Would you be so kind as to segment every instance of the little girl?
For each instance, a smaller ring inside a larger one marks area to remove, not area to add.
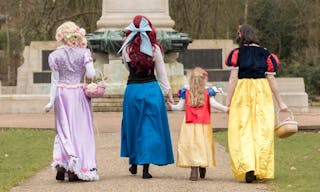
[[[207,72],[201,68],[197,67],[191,73],[189,84],[190,88],[183,88],[179,91],[178,95],[180,99],[178,104],[174,105],[168,103],[170,110],[182,110],[185,105],[185,117],[181,126],[180,134],[178,143],[177,158],[177,166],[185,168],[187,167],[191,167],[191,171],[190,180],[194,181],[198,180],[198,169],[200,174],[200,178],[205,178],[206,171],[206,167],[215,167],[214,146],[212,124],[211,126],[210,108],[213,107],[222,111],[227,112],[228,108],[225,106],[215,101],[214,97],[216,93],[212,88],[206,88],[206,84],[208,76]]]

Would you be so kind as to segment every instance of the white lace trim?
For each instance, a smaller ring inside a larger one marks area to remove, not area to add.
[[[99,180],[99,177],[96,170],[92,171],[88,170],[84,171],[82,170],[79,162],[79,158],[73,157],[71,157],[68,161],[67,163],[63,163],[60,159],[60,161],[53,161],[51,165],[53,170],[56,170],[57,166],[65,168],[68,171],[74,172],[78,177],[79,179],[89,181],[95,181]]]

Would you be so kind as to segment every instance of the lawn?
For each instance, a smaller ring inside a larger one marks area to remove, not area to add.
[[[33,175],[40,169],[50,164],[52,157],[52,149],[55,132],[54,131],[46,130],[24,129],[0,129],[0,192],[4,192],[9,191],[12,187],[17,185],[25,179]]]
[[[290,137],[285,139],[281,139],[275,138],[275,179],[267,182],[270,188],[271,189],[277,192],[311,192],[320,191],[319,183],[320,179],[320,132],[300,132]],[[227,132],[219,132],[215,133],[217,141],[222,144],[226,146],[227,144]]]

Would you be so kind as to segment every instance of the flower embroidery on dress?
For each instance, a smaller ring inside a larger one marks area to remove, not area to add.
[[[88,170],[88,168],[82,168],[82,170],[81,168],[82,172],[86,173]]]

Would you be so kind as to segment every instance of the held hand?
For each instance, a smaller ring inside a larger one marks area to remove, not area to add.
[[[228,96],[226,99],[226,105],[229,109],[231,102],[231,100]]]
[[[283,102],[282,101],[279,105],[280,110],[283,112],[287,112],[288,110],[288,109],[287,105]]]
[[[168,110],[172,110],[171,103],[170,102],[166,102],[166,105]]]
[[[175,104],[175,102],[173,98],[174,97],[170,97],[169,96],[168,101],[170,104]]]
[[[53,105],[52,103],[48,103],[44,108],[44,111],[47,112],[48,112],[52,109]]]
[[[168,99],[169,103],[174,104],[175,104],[175,100],[174,102],[173,96],[171,90],[170,90],[168,94]]]

